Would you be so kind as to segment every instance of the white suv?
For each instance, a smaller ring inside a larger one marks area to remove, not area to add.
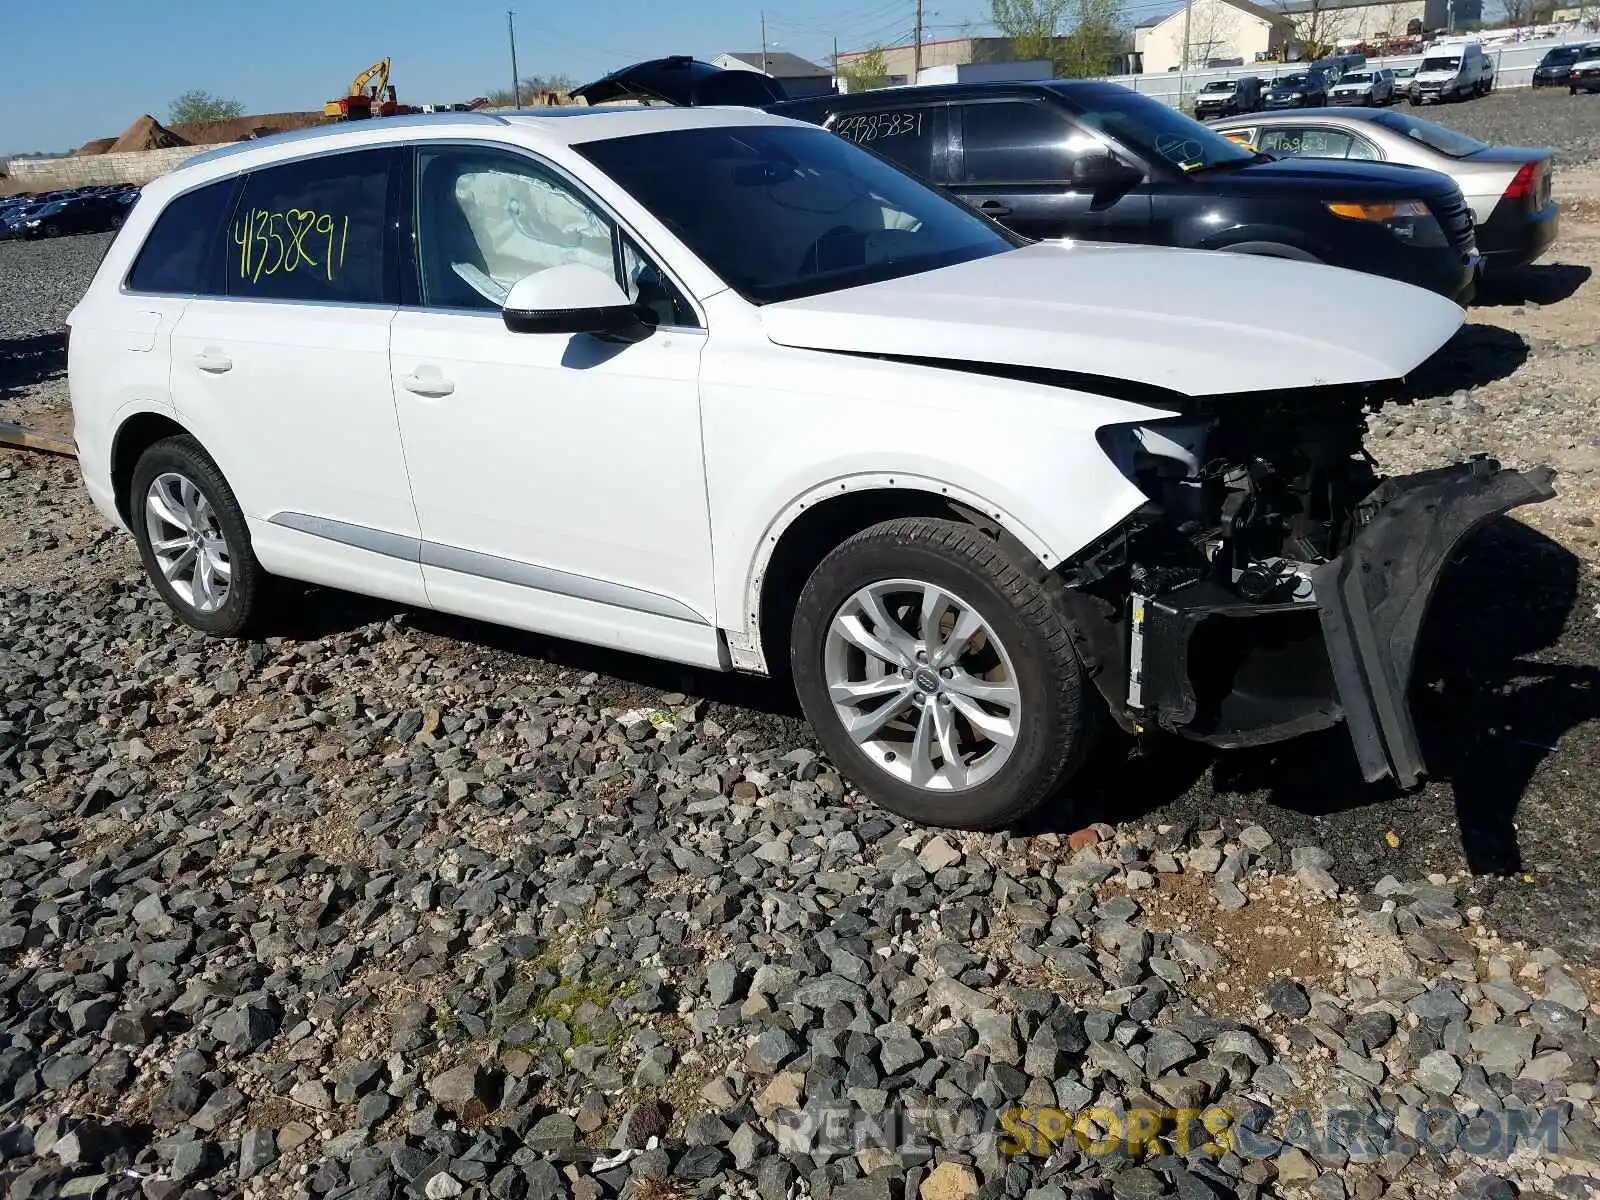
[[[1404,285],[1307,264],[1171,249],[1028,243],[872,154],[820,129],[750,110],[644,109],[398,118],[274,137],[204,155],[148,187],[71,320],[70,378],[84,481],[101,512],[132,531],[156,588],[185,622],[214,634],[240,635],[266,614],[272,577],[304,580],[714,669],[787,674],[835,762],[884,805],[925,822],[986,828],[1011,822],[1052,794],[1085,752],[1099,712],[1128,730],[1165,729],[1221,746],[1276,740],[1348,719],[1368,778],[1420,771],[1404,701],[1412,634],[1446,550],[1483,515],[1550,494],[1546,479],[1479,465],[1379,486],[1361,456],[1362,406],[1449,339],[1463,317],[1452,303]],[[1286,301],[1217,307],[1230,294]]]

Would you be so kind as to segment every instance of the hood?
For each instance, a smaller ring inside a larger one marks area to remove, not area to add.
[[[1464,321],[1464,312],[1450,301],[1409,285],[1341,269],[1247,255],[1108,244],[1050,242],[908,277],[762,306],[763,331],[773,343],[797,348],[1051,370],[1137,383],[1191,396],[1389,380],[1404,376],[1440,348]],[[1238,296],[1285,297],[1285,302],[1222,306],[1218,300]],[[1392,319],[1403,308],[1407,321]]]
[[[1426,168],[1361,160],[1343,160],[1292,157],[1257,161],[1233,169],[1198,172],[1189,177],[1195,186],[1213,194],[1270,194],[1295,191],[1327,199],[1450,198],[1457,188],[1451,178]],[[1229,125],[1233,131],[1246,126]],[[1274,124],[1263,128],[1279,128]]]
[[[688,56],[671,56],[634,64],[569,92],[592,106],[627,99],[661,102],[681,107],[714,105],[761,107],[787,99],[778,81],[758,71],[724,69]]]

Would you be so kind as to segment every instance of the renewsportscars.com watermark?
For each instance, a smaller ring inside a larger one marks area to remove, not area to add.
[[[1047,1157],[1066,1148],[1097,1157],[1139,1157],[1170,1152],[1218,1156],[1231,1150],[1247,1157],[1274,1156],[1288,1143],[1312,1154],[1341,1152],[1353,1161],[1374,1160],[1394,1152],[1444,1154],[1455,1149],[1476,1158],[1503,1160],[1518,1150],[1558,1151],[1562,1116],[1558,1108],[1479,1112],[1470,1117],[1447,1108],[1427,1109],[1401,1125],[1391,1113],[1333,1109],[1317,1116],[1301,1108],[1280,1114],[1264,1105],[1239,1115],[1221,1107],[1116,1109],[1098,1106],[1073,1111],[1057,1108],[1016,1107],[985,1113],[975,1104],[955,1106],[892,1106],[871,1114],[846,1100],[775,1113],[778,1141],[782,1152],[840,1157],[871,1149],[914,1155],[936,1148],[970,1150],[995,1144],[1001,1154]]]

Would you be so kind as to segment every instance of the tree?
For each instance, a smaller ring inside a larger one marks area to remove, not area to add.
[[[1077,0],[991,0],[992,23],[1011,39],[1013,54],[1018,61],[1043,59],[1058,60],[1061,49],[1059,41],[1062,26]]]
[[[520,102],[524,105],[537,105],[542,103],[541,97],[550,92],[564,97],[577,84],[572,77],[563,72],[549,75],[537,75],[520,79]],[[515,106],[518,99],[510,89],[498,89],[487,92],[491,107],[502,108]]]
[[[849,93],[874,90],[888,86],[891,82],[887,67],[886,57],[881,46],[874,46],[863,52],[852,55],[838,66],[838,73],[847,81]]]
[[[1280,0],[1279,11],[1289,30],[1290,40],[1299,47],[1300,59],[1313,62],[1331,52],[1336,34],[1334,26],[1339,12],[1325,7],[1325,0],[1311,0],[1308,7],[1290,7],[1290,0]]]
[[[1072,33],[1057,41],[1054,56],[1057,75],[1070,78],[1096,77],[1108,73],[1113,59],[1125,46],[1126,38],[1122,0],[1076,0],[1076,22]]]
[[[236,100],[216,96],[202,89],[192,89],[179,95],[169,106],[169,120],[175,124],[228,120],[244,115],[244,106]]]

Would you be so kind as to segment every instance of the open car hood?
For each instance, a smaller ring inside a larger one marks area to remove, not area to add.
[[[957,366],[964,362],[1062,372],[1152,386],[1189,396],[1385,381],[1403,377],[1446,343],[1464,321],[1464,311],[1445,298],[1406,284],[1342,269],[1241,254],[1105,244],[1047,242],[930,272],[762,306],[763,332],[775,343],[796,348],[889,356]],[[1227,305],[1228,297],[1277,298],[1263,303]]]
[[[760,72],[744,70],[727,70],[687,56],[670,57],[637,63],[572,90],[569,94],[593,105],[628,99],[649,101],[681,106],[720,106],[762,107],[787,99],[784,90],[776,80]]]

